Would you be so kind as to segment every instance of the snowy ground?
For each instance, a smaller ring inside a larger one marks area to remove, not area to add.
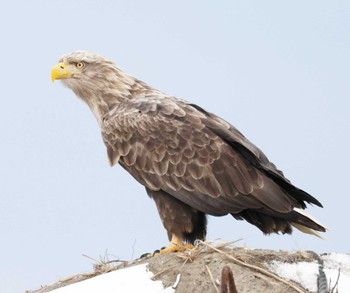
[[[151,281],[153,274],[147,270],[147,264],[139,265],[119,270],[108,273],[77,283],[61,288],[51,291],[53,293],[93,293],[100,292],[98,293],[133,292],[156,293],[171,293],[176,291],[171,288],[164,289],[161,281]]]
[[[327,292],[350,293],[350,254],[331,253],[313,257],[309,252],[274,252],[271,254],[267,251],[247,251],[247,259],[251,258],[253,254],[256,258],[255,263],[260,260],[270,271],[278,275],[286,280],[294,281],[311,292]],[[155,274],[148,270],[149,264],[145,262],[141,264],[103,274],[96,277],[57,289],[49,292],[54,293],[88,293],[97,292],[101,293],[124,292],[142,292],[146,293],[175,292],[185,292],[189,289],[192,291],[197,289],[202,290],[198,287],[199,283],[204,283],[204,279],[197,279],[185,280],[185,275],[189,273],[182,268],[183,277],[179,280],[179,286],[173,283],[177,272],[170,278],[172,283],[163,280],[163,282],[157,276],[158,281],[152,280]],[[223,264],[219,257],[226,259],[224,255],[209,253],[205,253],[197,257],[195,261],[187,264],[189,266],[194,266],[197,260],[198,267],[194,269],[194,267],[190,268],[190,272],[197,276],[204,275],[203,270],[200,274],[200,269],[208,264],[213,272],[215,279],[219,280],[220,271]],[[170,270],[165,266],[169,264],[171,268],[178,267],[182,267],[180,258],[176,256],[165,256],[165,258],[159,257],[147,260],[154,266],[158,267],[159,271],[156,275],[163,275],[164,272]],[[243,282],[247,280],[247,284],[252,281],[258,286],[259,278],[254,277],[254,272],[249,272],[242,280],[240,275],[244,271],[242,267],[238,268],[231,264],[233,269],[237,287],[239,293],[247,292]],[[322,283],[327,284],[324,291],[318,290],[318,278],[320,269],[325,273],[325,277]],[[280,289],[273,289],[269,289],[269,292],[280,292]],[[214,289],[210,280],[207,288]],[[236,252],[243,257],[242,250]],[[204,263],[198,262],[202,256]],[[162,283],[168,283],[168,287],[164,287]],[[275,260],[270,258],[270,255],[275,256]],[[254,289],[262,290],[263,288],[258,287]],[[219,269],[215,273],[215,266]],[[304,254],[309,256],[303,257]]]
[[[272,262],[269,266],[270,270],[285,279],[294,281],[302,285],[306,289],[312,292],[318,292],[317,282],[317,278],[319,274],[319,263],[315,261],[316,262],[302,262],[292,263]],[[339,293],[350,293],[350,255],[347,254],[331,253],[329,254],[321,255],[320,258],[323,262],[323,270],[326,276],[328,283],[328,289],[332,289],[336,285],[337,279],[338,281],[337,287]]]

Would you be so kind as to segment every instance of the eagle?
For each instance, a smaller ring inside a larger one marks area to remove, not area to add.
[[[76,51],[63,56],[51,71],[52,81],[60,80],[89,106],[100,127],[111,166],[119,164],[144,186],[149,197],[154,200],[163,225],[167,232],[170,244],[160,252],[167,253],[185,250],[193,245],[196,239],[204,240],[207,232],[207,215],[218,216],[231,215],[238,220],[245,220],[258,228],[265,234],[275,233],[290,234],[293,226],[303,232],[320,236],[318,232],[325,232],[326,228],[304,211],[307,203],[322,207],[321,203],[314,197],[293,185],[275,165],[269,161],[262,151],[251,142],[236,128],[225,120],[195,104],[169,95],[126,73],[117,67],[114,62],[94,52]]]

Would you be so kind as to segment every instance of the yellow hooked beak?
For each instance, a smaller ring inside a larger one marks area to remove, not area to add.
[[[62,79],[71,77],[74,73],[74,72],[69,65],[65,64],[64,62],[60,62],[53,67],[51,73],[52,82],[53,82],[58,79]]]

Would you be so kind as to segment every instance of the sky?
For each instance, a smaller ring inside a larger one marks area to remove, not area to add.
[[[323,240],[297,232],[291,236],[264,236],[257,228],[228,216],[219,218],[209,217],[208,239],[241,240],[238,245],[260,248],[347,253],[349,249],[347,217],[350,195],[346,187],[349,181],[350,117],[350,57],[350,1],[258,1],[165,1],[67,0],[47,1],[41,0],[23,1],[1,1],[0,33],[1,37],[0,178],[0,292],[23,292],[74,274],[91,271],[93,262],[81,254],[96,258],[131,260],[168,244],[166,232],[162,226],[154,202],[148,198],[143,187],[119,166],[111,168],[96,120],[87,106],[59,82],[52,83],[50,79],[51,68],[63,54],[77,50],[95,51],[113,60],[123,70],[165,92],[195,103],[229,121],[262,150],[295,185],[310,193],[323,203],[324,208],[310,207],[307,211],[330,229]]]

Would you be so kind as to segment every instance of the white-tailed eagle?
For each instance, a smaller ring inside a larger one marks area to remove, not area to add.
[[[243,219],[256,226],[265,234],[276,233],[291,233],[293,226],[306,233],[318,234],[316,231],[326,232],[324,227],[304,212],[307,202],[322,207],[321,203],[315,198],[292,184],[261,151],[228,122],[196,105],[164,93],[133,77],[120,70],[113,62],[93,52],[78,51],[63,56],[52,70],[52,81],[59,79],[88,105],[98,120],[111,165],[119,164],[146,188],[147,193],[156,203],[160,217],[171,242],[170,246],[161,252],[169,252],[182,250],[197,239],[206,239],[206,215],[221,216],[229,214],[239,220]]]

